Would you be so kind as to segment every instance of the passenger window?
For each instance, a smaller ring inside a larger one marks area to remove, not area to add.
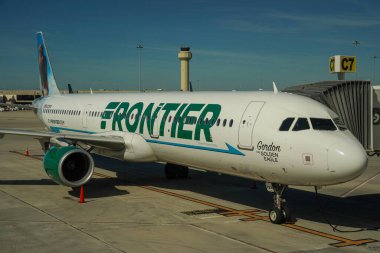
[[[287,131],[289,130],[291,126],[294,121],[294,118],[286,118],[282,123],[279,129],[279,131]]]
[[[221,125],[220,124],[220,118],[218,118],[217,121],[217,126]]]
[[[331,119],[315,118],[310,118],[311,123],[314,130],[322,130],[333,131],[338,130]]]
[[[232,127],[233,123],[233,119],[231,119],[229,123],[229,127]]]
[[[225,118],[223,121],[223,127],[227,126],[226,125],[227,120]]]
[[[310,128],[307,118],[298,118],[298,119],[295,124],[293,128],[293,131],[298,131],[310,129]]]

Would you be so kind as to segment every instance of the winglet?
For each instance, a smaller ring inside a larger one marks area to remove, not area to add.
[[[273,82],[273,89],[275,95],[276,93],[277,95],[278,91],[277,87],[274,81]]]
[[[71,84],[68,84],[68,90],[69,94],[73,94],[74,92],[72,87]]]
[[[57,87],[54,75],[50,61],[45,43],[42,32],[37,32],[37,43],[38,57],[38,61],[40,73],[40,82],[42,94],[42,96],[49,96],[60,95],[60,93]]]

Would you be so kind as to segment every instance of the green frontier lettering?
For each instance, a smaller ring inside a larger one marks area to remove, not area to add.
[[[159,134],[160,136],[164,136],[164,133],[166,120],[171,111],[175,111],[181,105],[177,103],[167,103],[162,109],[162,111],[166,111],[165,112],[162,118],[160,126],[160,130]]]
[[[104,113],[102,114],[101,129],[106,129],[107,120],[111,119],[111,118],[113,114],[113,110],[121,103],[119,102],[110,102],[105,109]]]
[[[182,120],[185,120],[180,116],[183,111],[188,104],[186,103],[184,104],[182,104],[175,115],[172,125],[171,130],[171,137],[175,138],[176,136],[177,123]]]
[[[128,131],[134,133],[136,130],[138,126],[141,113],[144,105],[142,102],[138,102],[132,106],[131,107],[128,112],[125,120],[126,126]],[[132,112],[133,114],[133,116],[131,116]]]
[[[216,120],[219,116],[221,111],[221,106],[218,104],[208,104],[204,109],[201,114],[198,122],[201,122],[201,124],[197,124],[195,131],[194,139],[196,140],[200,140],[200,132],[203,131],[205,138],[207,142],[212,142],[212,136],[211,138],[210,128],[215,124]],[[212,113],[212,117],[208,117],[210,123],[209,124],[205,124],[204,122],[206,117],[209,113]]]
[[[204,104],[190,104],[186,109],[183,114],[182,113],[181,119],[179,122],[178,128],[178,132],[177,137],[179,138],[192,140],[192,131],[190,130],[184,130],[185,123],[186,124],[192,124],[192,118],[189,123],[189,121],[184,122],[187,118],[188,120],[188,116],[190,112],[197,112],[201,110],[204,106]]]
[[[123,131],[122,122],[122,121],[125,117],[128,109],[129,107],[129,103],[127,102],[122,102],[119,106],[114,113],[112,124],[112,130],[117,131]]]
[[[144,133],[144,124],[147,126],[148,132],[151,136],[153,134],[153,130],[154,124],[158,116],[157,116],[159,112],[164,104],[165,103],[160,103],[154,111],[152,116],[152,110],[154,106],[154,103],[150,103],[146,108],[144,111],[140,120],[139,131],[140,135]],[[146,125],[145,123],[146,121]]]
[[[165,127],[169,114],[175,111],[175,116],[170,127],[170,136],[173,138],[178,138],[190,140],[194,139],[199,141],[202,132],[207,142],[212,142],[212,138],[210,129],[215,123],[221,112],[221,106],[218,104],[199,104],[161,103],[153,110],[155,103],[151,103],[144,108],[144,103],[140,102],[132,105],[128,102],[112,102],[107,105],[102,116],[101,125],[100,124],[101,129],[106,129],[107,120],[112,119],[112,130],[117,131],[125,131],[135,133],[138,128],[140,134],[143,134],[146,126],[149,134],[153,134],[153,128],[159,131],[159,136],[165,136]],[[185,125],[192,125],[195,124],[195,128],[194,131],[185,128]],[[194,114],[200,113],[198,120],[197,122]]]
[[[152,120],[151,122],[152,111],[154,104],[155,103],[150,103],[145,109],[140,121],[139,130],[139,131],[142,135],[144,131],[144,123],[147,122],[146,124],[147,126],[148,132],[151,133],[151,126]]]
[[[151,123],[151,128],[149,130],[150,135],[153,135],[153,129],[156,124],[157,134],[159,134],[158,132],[160,125],[159,118],[159,114],[161,111],[161,109],[164,104],[165,103],[160,103],[158,107],[154,111]],[[165,123],[166,119],[161,119],[161,123],[163,120]],[[157,122],[156,120],[157,118]]]

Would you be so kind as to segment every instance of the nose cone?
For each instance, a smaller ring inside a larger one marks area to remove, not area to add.
[[[365,151],[360,143],[355,139],[346,139],[338,142],[333,145],[328,151],[328,164],[329,170],[334,176],[336,183],[342,183],[353,179],[361,175],[367,167],[368,159]]]

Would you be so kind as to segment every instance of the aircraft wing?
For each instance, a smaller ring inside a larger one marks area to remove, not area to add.
[[[122,150],[125,146],[125,142],[122,136],[105,136],[89,134],[82,134],[78,135],[72,134],[66,134],[50,132],[44,132],[28,130],[12,129],[0,129],[0,138],[3,138],[5,134],[14,135],[19,135],[33,137],[40,139],[44,139],[44,138],[48,139],[53,138],[60,140],[79,141],[85,144],[92,146],[107,148],[114,150]]]

